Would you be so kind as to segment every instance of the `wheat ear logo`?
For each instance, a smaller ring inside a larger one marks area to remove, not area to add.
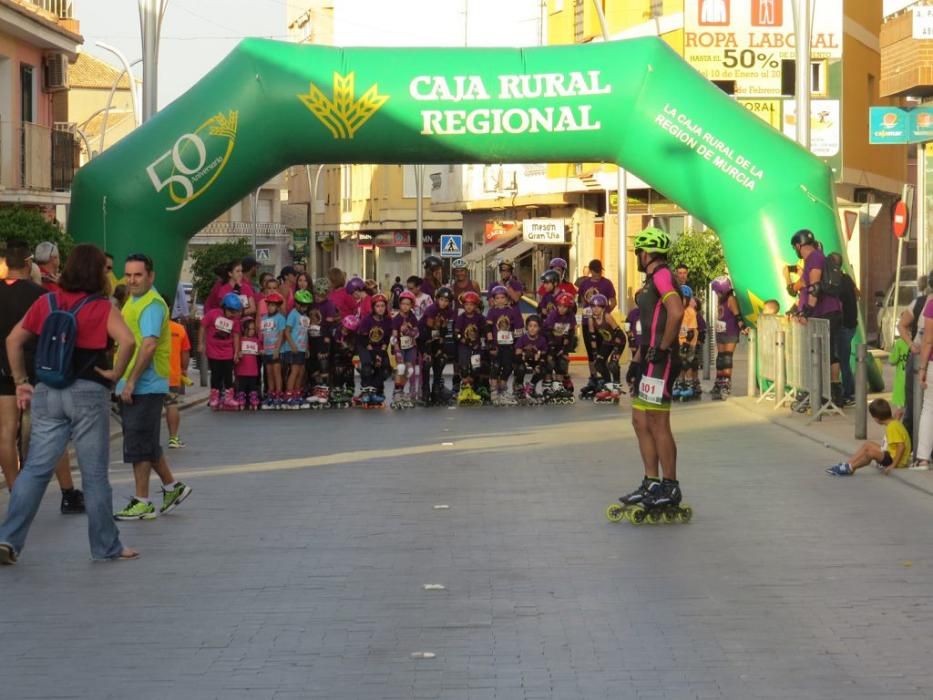
[[[317,86],[311,83],[308,93],[297,96],[302,102],[328,129],[335,139],[352,139],[356,133],[390,97],[378,94],[378,84],[373,84],[359,99],[355,99],[355,73],[351,72],[344,77],[335,72],[333,76],[333,99],[328,98]]]

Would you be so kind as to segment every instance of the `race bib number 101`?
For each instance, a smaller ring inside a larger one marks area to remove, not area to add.
[[[664,380],[647,376],[643,376],[640,381],[639,386],[639,398],[644,402],[655,405],[660,405],[664,397]]]

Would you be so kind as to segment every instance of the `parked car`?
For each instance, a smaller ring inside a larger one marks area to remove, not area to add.
[[[895,286],[893,281],[885,292],[877,292],[876,297],[878,337],[878,346],[884,350],[891,350],[897,334],[897,326],[901,313],[911,305],[918,293],[915,273],[910,278],[901,278],[895,301]]]

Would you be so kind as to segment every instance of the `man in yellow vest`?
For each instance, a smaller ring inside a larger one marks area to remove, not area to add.
[[[115,514],[116,520],[148,520],[157,517],[156,508],[149,498],[150,471],[154,469],[162,482],[163,502],[158,514],[164,515],[179,505],[191,493],[191,488],[175,479],[165,459],[160,443],[161,416],[164,400],[169,390],[170,356],[171,341],[168,309],[160,294],[153,287],[155,276],[152,260],[147,255],[135,254],[126,258],[125,279],[130,294],[122,310],[123,317],[136,339],[135,353],[116,389],[121,405],[124,462],[132,464],[135,478],[135,496],[124,509]]]

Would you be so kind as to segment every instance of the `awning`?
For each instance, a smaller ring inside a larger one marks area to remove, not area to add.
[[[514,238],[508,238],[503,240],[496,240],[476,248],[467,255],[463,256],[463,260],[470,264],[475,264],[481,262],[484,258],[488,257]]]
[[[514,245],[499,251],[499,255],[498,257],[510,259],[513,263],[522,256],[536,247],[536,243],[519,239],[519,242]],[[494,265],[494,261],[490,264]]]

